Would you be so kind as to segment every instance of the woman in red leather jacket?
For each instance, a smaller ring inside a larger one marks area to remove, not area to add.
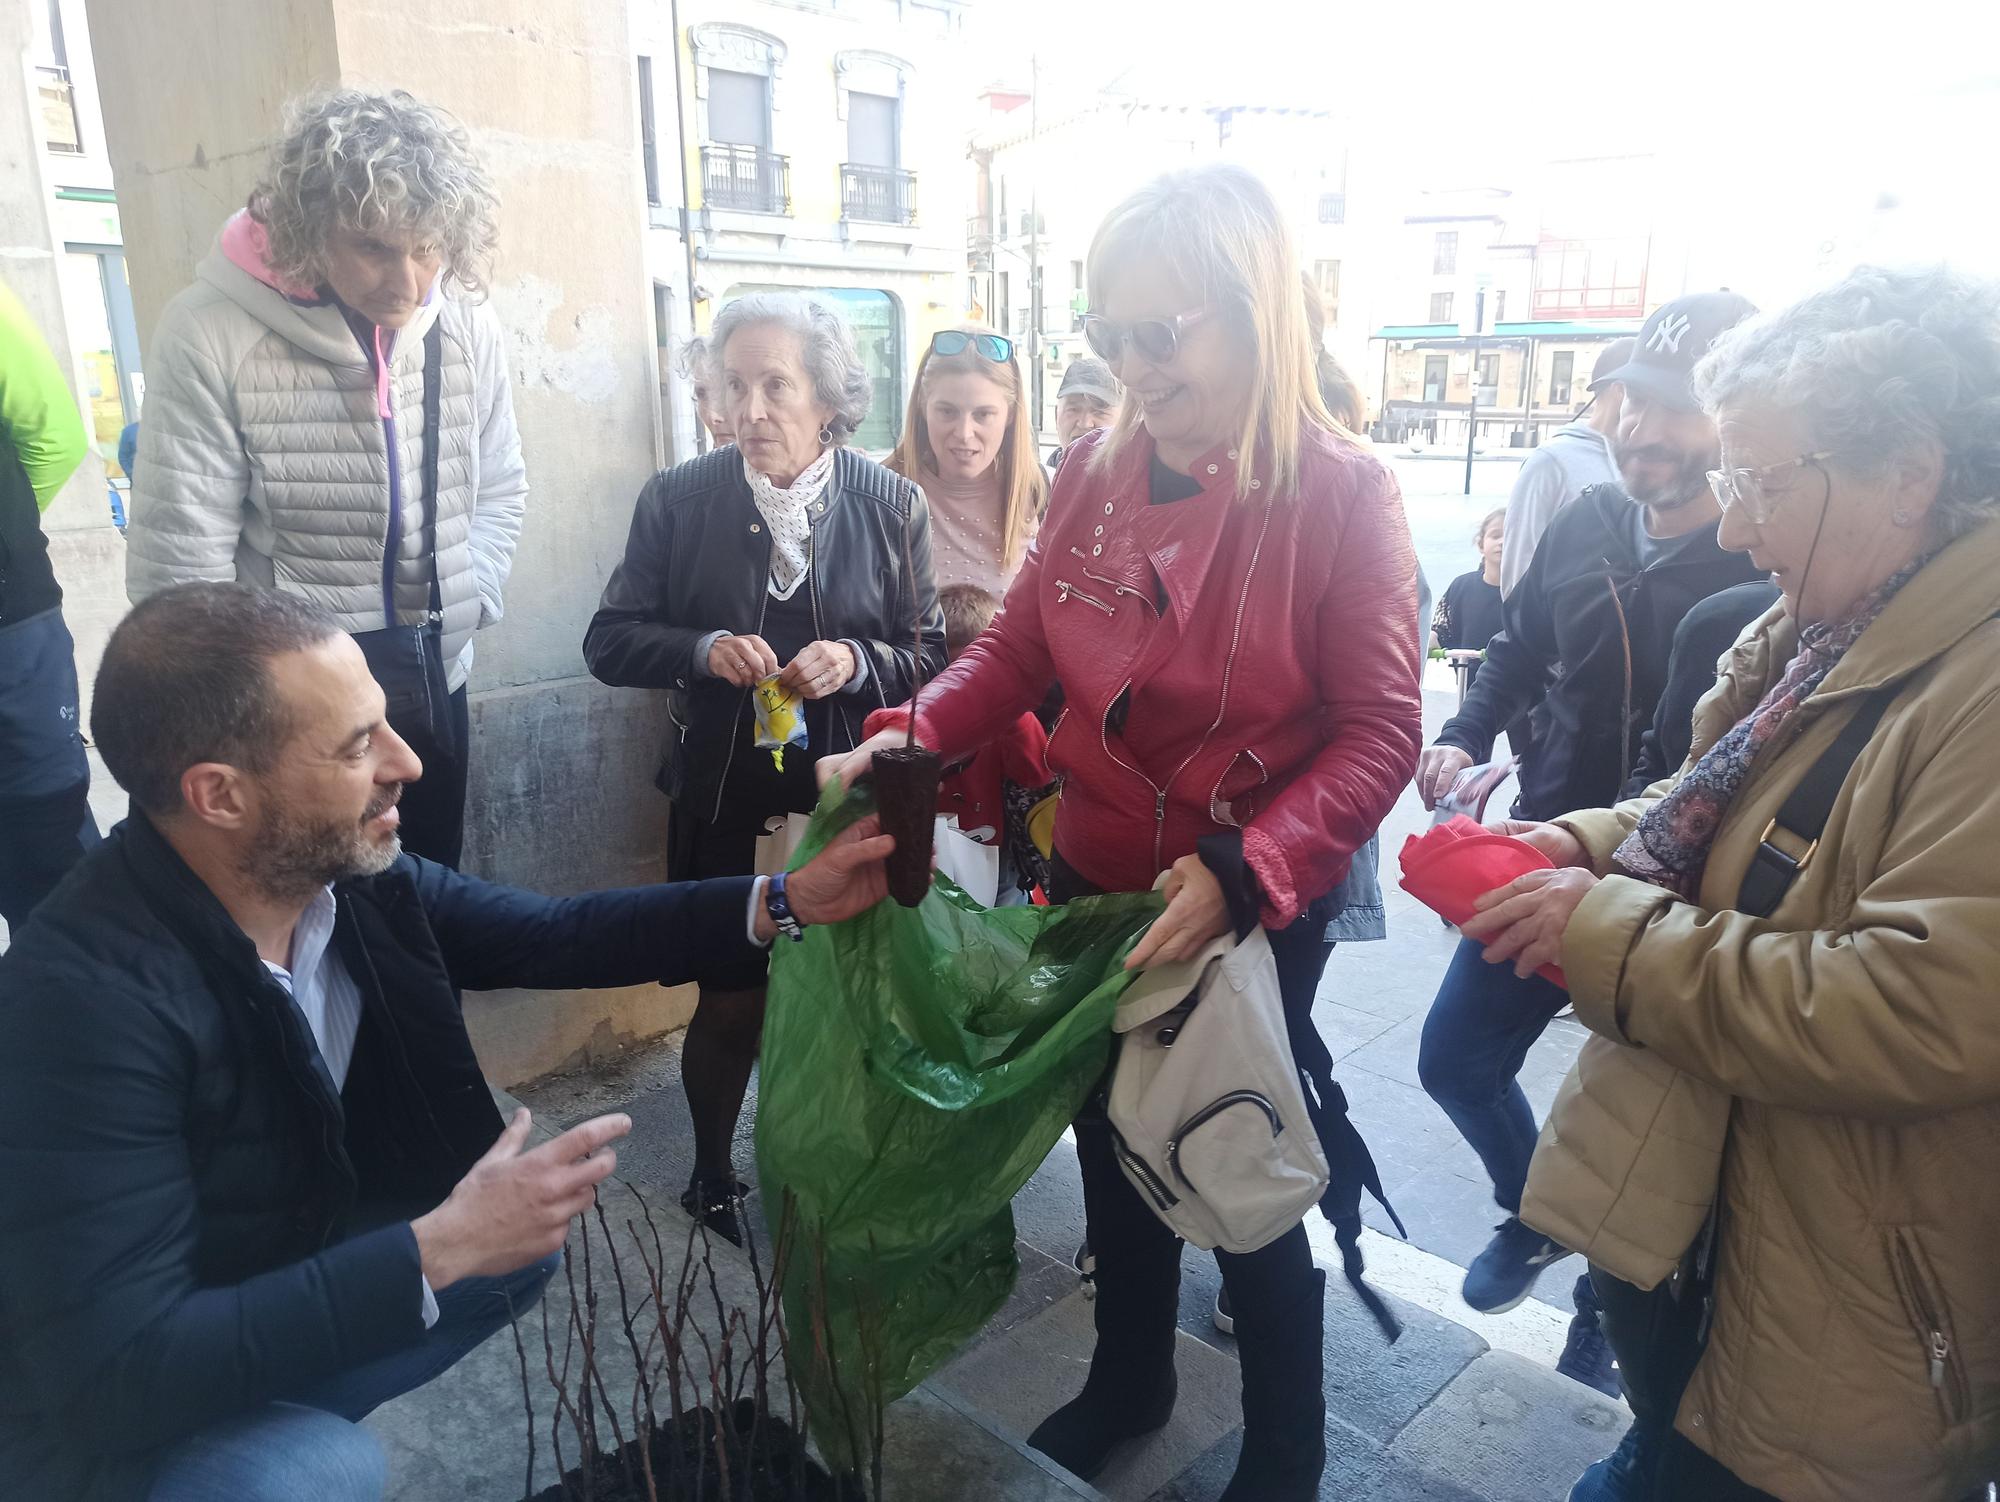
[[[1396,481],[1329,416],[1319,397],[1294,251],[1272,195],[1246,170],[1218,164],[1166,176],[1120,205],[1099,229],[1090,252],[1088,338],[1127,388],[1116,426],[1079,441],[1058,472],[1049,516],[995,623],[921,695],[916,736],[954,761],[1004,731],[1059,682],[1068,705],[1048,745],[1048,766],[1065,782],[1054,834],[1055,901],[1110,890],[1144,890],[1166,871],[1168,907],[1132,953],[1132,966],[1187,957],[1240,919],[1270,928],[1296,1057],[1324,1109],[1316,1114],[1337,1181],[1350,1180],[1345,1245],[1358,1230],[1358,1149],[1309,1013],[1328,950],[1313,904],[1336,886],[1412,775],[1421,742],[1414,557]],[[1042,1423],[1030,1442],[1087,1479],[1103,1468],[1117,1444],[1163,1426],[1171,1413],[1180,1245],[1117,1168],[1099,1105],[1076,1123],[1090,1244],[1097,1266],[1097,1346],[1083,1394]],[[1227,1502],[1312,1499],[1323,1467],[1322,1287],[1303,1224],[1253,1255],[1217,1254],[1244,1369],[1245,1442]],[[901,713],[871,717],[872,739],[821,771],[859,774],[876,748],[901,740]]]

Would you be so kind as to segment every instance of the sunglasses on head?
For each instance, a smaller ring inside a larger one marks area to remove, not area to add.
[[[1151,364],[1168,364],[1177,357],[1181,336],[1209,315],[1205,307],[1164,319],[1144,319],[1129,325],[1121,325],[1094,313],[1086,314],[1083,321],[1083,332],[1091,349],[1108,363],[1114,364],[1122,358],[1127,344]]]
[[[946,330],[935,333],[931,342],[931,352],[941,357],[957,356],[970,348],[983,358],[994,363],[1008,363],[1014,355],[1014,342],[1007,337],[988,333],[971,333],[959,330]]]

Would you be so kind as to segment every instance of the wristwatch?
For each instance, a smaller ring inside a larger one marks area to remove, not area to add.
[[[779,933],[795,943],[804,938],[804,927],[793,911],[786,893],[787,874],[780,873],[768,879],[764,896],[767,911]]]

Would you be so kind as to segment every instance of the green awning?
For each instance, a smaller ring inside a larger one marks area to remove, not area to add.
[[[1378,331],[1374,338],[1389,340],[1416,340],[1458,337],[1461,332],[1460,325],[1453,323],[1387,326]]]

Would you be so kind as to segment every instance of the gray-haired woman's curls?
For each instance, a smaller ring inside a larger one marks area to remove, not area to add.
[[[385,94],[345,88],[297,100],[289,107],[286,132],[273,149],[266,172],[249,199],[249,212],[267,231],[271,269],[290,282],[315,287],[325,282],[325,249],[336,228],[383,235],[437,248],[445,276],[474,297],[483,296],[497,235],[498,205],[494,187],[463,126],[447,113],[400,91]]]
[[[1965,534],[2000,512],[2000,284],[1939,267],[1903,271],[1864,266],[1834,285],[1785,309],[1743,323],[1722,337],[1696,373],[1696,392],[1710,413],[1726,407],[1767,406],[1802,414],[1814,449],[1828,453],[1859,474],[1882,474],[1914,445],[1935,440],[1944,454],[1944,475],[1931,517],[1938,544]]]
[[[733,335],[752,325],[773,324],[795,333],[800,339],[805,367],[811,376],[817,401],[835,412],[828,427],[836,444],[845,443],[866,418],[872,402],[873,383],[862,364],[847,322],[824,302],[802,295],[783,293],[751,293],[728,304],[716,318],[708,338],[708,355],[718,368],[726,363],[727,344]]]

